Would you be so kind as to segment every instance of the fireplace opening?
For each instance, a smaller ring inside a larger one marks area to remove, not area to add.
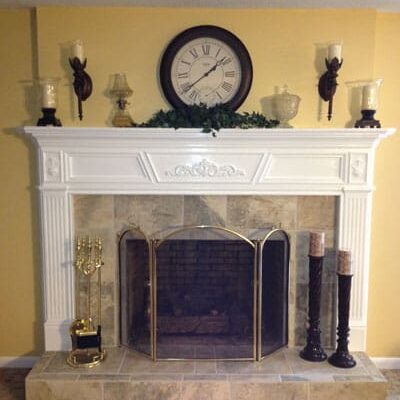
[[[259,230],[248,237],[227,228],[211,226],[197,226],[178,229],[161,236],[155,235],[149,238],[138,228],[128,230],[122,234],[119,247],[120,257],[120,338],[122,344],[147,354],[154,359],[223,359],[259,360],[279,348],[286,345],[288,340],[288,300],[289,246],[288,234],[281,229]]]

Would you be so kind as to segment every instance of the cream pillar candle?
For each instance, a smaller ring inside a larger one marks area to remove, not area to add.
[[[310,256],[319,257],[323,257],[325,252],[325,233],[323,232],[310,232],[310,237],[309,254]]]
[[[48,80],[43,80],[41,84],[41,91],[42,97],[41,95],[42,103],[42,108],[56,108],[57,102],[57,90],[56,86],[57,84],[55,80],[50,79]]]
[[[80,40],[75,40],[72,44],[72,58],[76,57],[81,61],[79,62],[83,63],[85,58],[84,55],[84,51],[83,42]]]
[[[370,84],[363,87],[362,100],[362,110],[377,110],[378,104],[378,87],[374,82]]]
[[[353,275],[351,261],[351,252],[348,250],[339,250],[338,255],[337,273],[340,275]]]
[[[331,43],[328,47],[328,61],[332,61],[335,56],[339,61],[340,62],[342,58],[341,53],[342,55],[342,43],[336,43],[338,42],[334,43]]]

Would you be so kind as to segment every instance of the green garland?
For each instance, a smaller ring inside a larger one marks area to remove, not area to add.
[[[135,126],[144,127],[172,127],[176,129],[181,128],[202,128],[202,131],[207,133],[217,131],[223,128],[240,128],[244,129],[255,128],[272,128],[278,125],[279,121],[273,120],[269,120],[263,115],[257,112],[248,113],[244,112],[243,114],[237,113],[225,105],[221,104],[208,108],[203,104],[198,105],[191,105],[181,109],[165,111],[161,110],[153,115],[148,121],[140,124],[135,124]]]

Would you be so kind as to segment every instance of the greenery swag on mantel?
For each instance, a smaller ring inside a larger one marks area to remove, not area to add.
[[[137,127],[162,127],[164,128],[171,127],[176,129],[181,128],[202,128],[202,132],[208,133],[212,132],[214,136],[216,131],[225,128],[239,128],[243,129],[258,128],[275,128],[280,122],[276,120],[268,120],[265,116],[260,113],[256,112],[249,113],[245,111],[243,114],[235,112],[226,105],[220,104],[209,108],[204,104],[198,105],[189,105],[184,108],[165,111],[161,110],[153,115],[148,121],[140,124],[133,124]]]

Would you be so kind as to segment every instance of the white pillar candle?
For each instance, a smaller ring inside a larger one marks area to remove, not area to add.
[[[341,61],[342,45],[341,43],[333,43],[329,45],[328,50],[328,61],[332,61],[335,56],[339,61],[339,62]]]
[[[85,58],[84,55],[84,50],[83,43],[81,40],[77,40],[72,43],[72,58],[76,57],[81,61],[79,62],[83,63]]]
[[[48,81],[44,81],[41,85],[42,91],[42,107],[45,108],[56,108],[57,102],[57,96],[56,83],[50,80]]]
[[[310,256],[319,257],[323,257],[325,252],[325,233],[323,232],[310,232],[310,236],[309,253]]]
[[[337,273],[340,275],[353,275],[351,259],[351,252],[348,250],[339,250],[338,255]]]
[[[370,84],[363,87],[362,100],[362,110],[377,110],[378,104],[378,86],[375,82]]]

